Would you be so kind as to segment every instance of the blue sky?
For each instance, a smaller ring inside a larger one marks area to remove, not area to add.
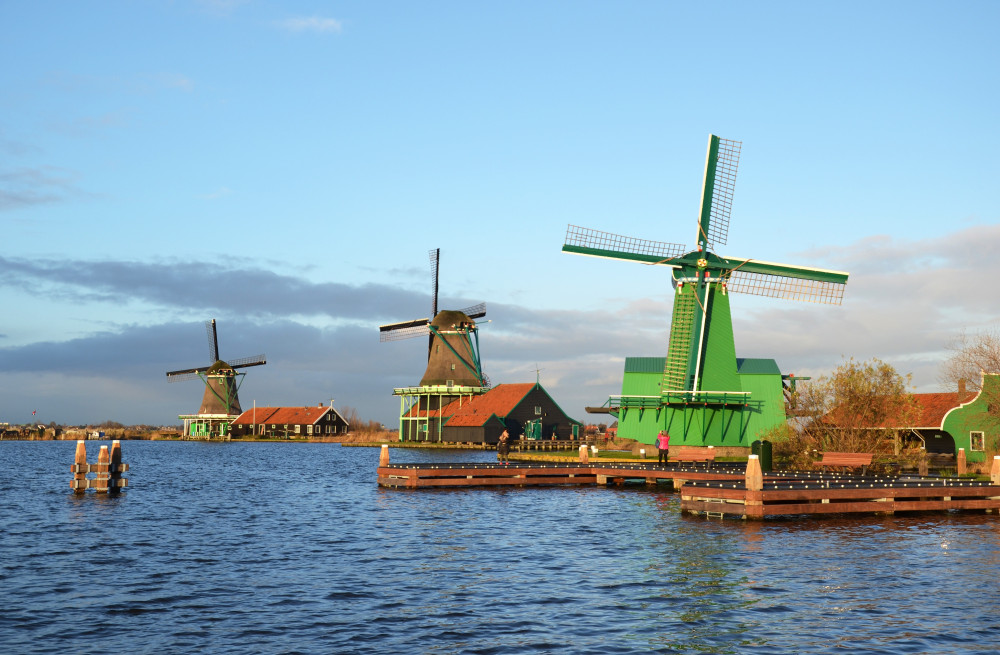
[[[574,417],[619,391],[624,356],[665,353],[671,302],[669,274],[661,268],[565,255],[560,250],[568,223],[655,240],[693,244],[707,137],[711,133],[743,142],[728,243],[719,253],[851,272],[842,307],[742,298],[733,301],[738,355],[775,358],[784,371],[810,376],[829,372],[846,357],[881,357],[912,377],[917,390],[937,390],[938,365],[955,335],[996,325],[1000,315],[995,254],[1000,248],[997,26],[1000,6],[991,2],[938,3],[406,2],[12,2],[0,0],[0,383],[0,421],[88,422],[108,419],[169,425],[198,406],[198,382],[166,384],[164,371],[201,364],[207,356],[202,323],[217,318],[223,359],[267,353],[269,365],[249,370],[240,395],[244,405],[336,403],[392,425],[399,408],[391,388],[418,382],[423,372],[423,341],[378,343],[378,324],[427,316],[431,304],[427,250],[441,247],[441,306],[458,308],[485,300],[491,322],[480,332],[484,367],[494,383],[540,380]]]

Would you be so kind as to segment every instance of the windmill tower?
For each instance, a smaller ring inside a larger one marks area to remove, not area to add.
[[[731,292],[828,304],[841,304],[848,273],[721,256],[714,252],[716,246],[726,244],[741,143],[710,135],[694,251],[678,244],[638,239],[569,225],[563,252],[632,261],[671,268],[675,296],[666,358],[628,358],[621,397],[612,397],[608,403],[619,418],[619,435],[652,443],[658,431],[667,428],[674,444],[747,446],[760,432],[785,420],[782,390],[782,376],[773,360],[736,359],[729,296]]]
[[[209,365],[169,372],[165,373],[169,382],[200,378],[205,382],[205,391],[197,414],[178,416],[185,420],[185,436],[206,438],[227,437],[229,423],[242,413],[238,397],[238,391],[244,373],[238,373],[237,369],[266,364],[266,358],[264,354],[226,362],[219,359],[216,320],[206,322],[209,351]]]
[[[419,385],[395,389],[393,394],[401,397],[400,434],[402,440],[440,439],[441,420],[441,410],[453,401],[480,394],[489,388],[490,384],[482,369],[479,353],[478,330],[475,320],[486,315],[485,302],[460,310],[438,310],[440,249],[429,250],[432,278],[432,318],[424,318],[379,326],[380,342],[393,341],[428,335],[428,363]]]

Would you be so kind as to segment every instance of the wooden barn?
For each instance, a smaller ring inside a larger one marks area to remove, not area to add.
[[[507,429],[512,438],[551,438],[554,434],[557,439],[569,439],[579,436],[581,422],[568,417],[539,383],[522,383],[518,384],[501,384],[480,395],[454,401],[440,410],[431,410],[429,417],[432,422],[441,424],[440,440],[448,442],[496,443],[503,430]],[[427,431],[432,435],[437,435],[437,431]],[[411,411],[421,411],[414,407]]]
[[[332,405],[319,405],[312,407],[257,407],[242,413],[231,425],[231,437],[238,438],[249,436],[290,439],[300,439],[323,436],[330,436],[348,433],[349,424]]]

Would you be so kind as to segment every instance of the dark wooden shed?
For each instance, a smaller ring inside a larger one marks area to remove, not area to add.
[[[455,403],[444,409],[445,421],[441,436],[444,441],[482,443],[496,443],[505,427],[513,439],[521,438],[528,432],[534,432],[534,436],[548,439],[555,435],[557,439],[569,439],[579,434],[581,422],[569,417],[539,383],[500,384],[485,393],[461,404]]]

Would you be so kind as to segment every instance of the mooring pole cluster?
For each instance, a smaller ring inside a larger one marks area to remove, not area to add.
[[[77,444],[74,463],[70,468],[75,477],[70,482],[70,486],[76,494],[82,494],[88,489],[94,489],[97,494],[116,493],[128,486],[128,479],[121,474],[129,470],[129,465],[121,462],[121,448],[119,440],[113,440],[110,451],[107,445],[101,445],[96,464],[89,464],[87,460],[86,445],[84,440],[78,440]],[[94,474],[93,479],[86,476],[90,473]]]

